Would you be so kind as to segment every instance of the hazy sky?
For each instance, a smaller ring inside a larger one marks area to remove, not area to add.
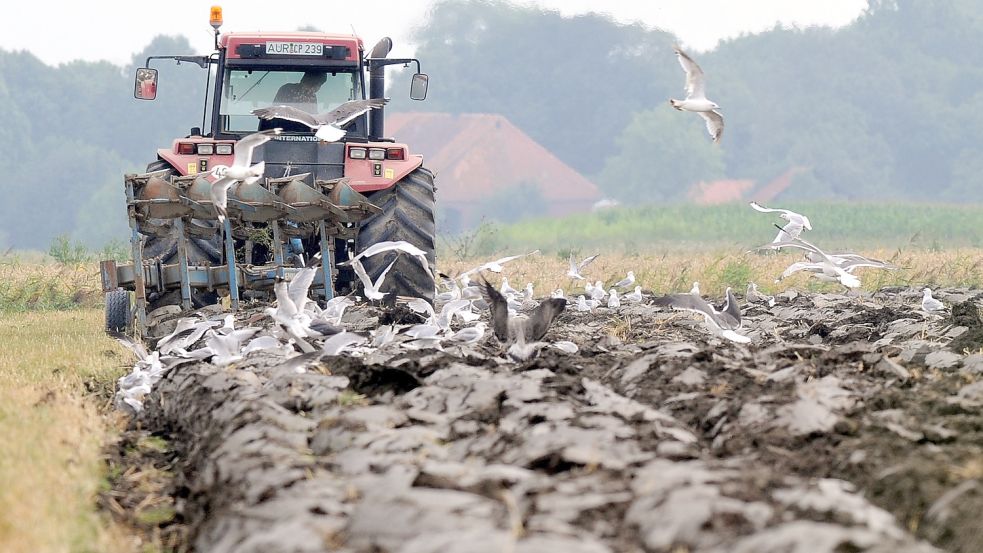
[[[256,0],[145,2],[126,0],[83,2],[75,0],[50,0],[33,16],[29,8],[18,11],[29,15],[10,16],[10,10],[0,21],[0,50],[30,50],[46,63],[57,64],[77,59],[110,61],[122,65],[128,63],[132,54],[143,49],[156,34],[182,34],[188,37],[196,53],[203,54],[212,51],[212,33],[208,21],[209,5],[220,4],[224,11],[224,30],[291,30],[304,25],[312,25],[327,32],[349,32],[353,26],[369,47],[382,36],[391,36],[395,42],[392,56],[411,56],[414,48],[406,39],[412,27],[422,23],[435,0]],[[602,2],[583,0],[527,0],[519,4],[536,4],[569,15],[591,11],[607,13],[620,22],[638,22],[675,33],[685,47],[695,50],[711,50],[720,39],[768,29],[776,24],[804,26],[816,25],[841,26],[854,20],[866,7],[866,0],[610,0]]]

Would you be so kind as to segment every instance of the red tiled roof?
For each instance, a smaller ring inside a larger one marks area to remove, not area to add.
[[[769,202],[789,188],[794,177],[800,173],[807,171],[807,167],[796,166],[791,168],[754,192],[753,196],[755,200],[764,203]]]
[[[410,152],[424,154],[424,164],[437,174],[438,203],[463,204],[493,196],[496,192],[523,184],[537,184],[543,198],[549,202],[551,215],[588,210],[591,204],[601,198],[601,193],[593,183],[561,161],[502,116],[495,114],[460,114],[408,112],[386,113],[386,134],[408,144]]]

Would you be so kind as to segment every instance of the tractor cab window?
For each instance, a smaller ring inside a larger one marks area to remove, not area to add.
[[[357,98],[357,81],[355,72],[304,70],[277,70],[265,69],[229,69],[225,77],[220,110],[223,132],[232,133],[255,132],[260,126],[260,120],[250,112],[256,109],[280,104],[293,106],[311,113],[324,113],[347,101]],[[284,128],[286,132],[314,132],[298,123],[298,127]]]

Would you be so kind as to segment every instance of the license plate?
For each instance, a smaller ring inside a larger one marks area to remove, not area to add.
[[[323,44],[319,43],[283,42],[266,42],[266,54],[281,55],[306,55],[319,56],[323,55]]]

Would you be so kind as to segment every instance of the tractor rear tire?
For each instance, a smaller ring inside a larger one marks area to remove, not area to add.
[[[194,238],[188,239],[188,261],[190,265],[206,264],[211,265],[220,265],[223,261],[223,254],[220,234],[211,239]],[[144,245],[143,257],[145,261],[154,258],[158,259],[163,263],[173,264],[178,262],[177,255],[178,236],[170,234],[162,237],[148,236]],[[148,312],[166,305],[180,304],[180,294],[163,293],[159,294],[148,291]],[[192,289],[192,299],[195,305],[210,305],[218,302],[218,296],[213,292],[205,292]],[[169,163],[163,160],[159,160],[148,164],[147,172],[170,170],[169,176],[178,174]],[[204,226],[214,226],[215,222],[195,219],[195,223]],[[174,225],[171,221],[154,219],[156,223],[168,226]]]
[[[129,291],[119,288],[105,293],[105,323],[107,332],[125,332],[129,325],[131,316]]]
[[[361,259],[367,274],[374,282],[395,258],[396,262],[389,272],[381,291],[390,293],[386,300],[394,301],[396,296],[421,297],[432,304],[434,300],[435,284],[430,274],[435,274],[435,197],[434,176],[431,171],[421,166],[390,187],[367,195],[371,202],[383,211],[362,221],[356,240],[356,253],[360,253],[374,244],[385,241],[406,241],[426,252],[430,273],[425,269],[418,258],[399,252],[388,252]],[[355,284],[361,289],[360,283]]]

